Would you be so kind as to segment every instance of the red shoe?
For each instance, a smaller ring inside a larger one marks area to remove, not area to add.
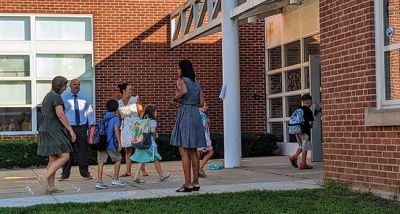
[[[299,169],[303,170],[306,169],[313,169],[313,167],[306,164],[302,164],[301,162]]]
[[[292,155],[289,159],[291,163],[294,168],[298,168],[297,157],[293,156]]]

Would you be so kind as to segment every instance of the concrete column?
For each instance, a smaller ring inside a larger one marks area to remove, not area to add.
[[[239,24],[238,19],[230,19],[231,12],[238,4],[238,0],[222,0],[222,48],[223,70],[223,82],[227,87],[223,104],[224,118],[224,162],[225,168],[233,168],[241,166],[241,128],[240,93],[240,79],[239,56]]]

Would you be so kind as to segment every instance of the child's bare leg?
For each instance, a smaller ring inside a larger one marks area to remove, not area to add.
[[[116,160],[114,167],[114,172],[113,179],[119,179],[119,173],[121,164],[121,160],[117,161]]]
[[[293,155],[297,158],[300,154],[301,153],[303,152],[303,149],[302,148],[298,148],[295,154]]]
[[[97,172],[97,181],[103,183],[102,176],[103,175],[103,171],[104,163],[98,163]]]
[[[134,175],[134,179],[139,178],[141,170],[142,170],[142,166],[145,164],[141,163],[138,163],[138,165]]]
[[[148,176],[148,173],[145,168],[145,164],[142,164],[142,168],[141,169],[143,177],[144,176]]]
[[[164,176],[161,166],[161,165],[159,160],[155,160],[154,163],[156,170],[159,176],[162,177]]]
[[[302,162],[300,163],[305,164],[306,164],[307,155],[307,151],[304,150],[302,153]]]
[[[200,169],[202,170],[204,167],[208,162],[210,160],[214,153],[213,150],[209,150],[203,158],[200,163]]]

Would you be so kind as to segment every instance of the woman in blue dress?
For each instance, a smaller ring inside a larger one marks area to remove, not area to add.
[[[185,192],[198,191],[200,190],[199,177],[199,158],[197,154],[197,148],[206,147],[206,141],[202,121],[199,113],[198,108],[204,106],[204,97],[200,86],[196,78],[192,63],[188,60],[182,60],[179,64],[180,70],[179,77],[177,84],[179,90],[174,99],[174,101],[180,104],[175,126],[174,127],[171,137],[171,145],[178,147],[182,160],[182,165],[184,173],[185,183],[182,187],[177,190],[177,192]],[[192,179],[191,173],[193,173],[193,177]]]

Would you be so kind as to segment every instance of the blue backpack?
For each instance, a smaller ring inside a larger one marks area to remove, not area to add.
[[[104,151],[106,150],[108,145],[107,140],[107,131],[108,121],[114,117],[116,116],[114,116],[106,119],[104,116],[102,118],[98,120],[94,123],[90,125],[89,130],[89,145],[91,149],[99,151]]]
[[[291,134],[300,134],[302,133],[301,128],[302,123],[304,120],[304,111],[300,108],[299,108],[295,110],[291,116],[290,121],[289,119],[288,129],[288,133]]]

